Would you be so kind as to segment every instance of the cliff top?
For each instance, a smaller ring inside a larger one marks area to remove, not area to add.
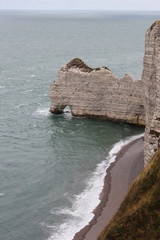
[[[152,159],[136,180],[134,182],[128,194],[114,217],[99,236],[98,240],[129,239],[127,240],[137,239],[146,240],[155,239],[159,239],[160,235],[160,200],[160,149],[155,153]]]
[[[158,20],[154,22],[149,29],[152,30],[153,28],[156,24],[160,24],[160,20]]]
[[[87,72],[89,73],[93,71],[98,71],[101,69],[99,68],[92,68],[90,67],[80,59],[79,58],[75,58],[69,62],[65,67],[65,70],[68,70],[72,68],[77,68],[81,70],[83,72]],[[103,67],[101,68],[106,69],[110,71],[107,67]]]

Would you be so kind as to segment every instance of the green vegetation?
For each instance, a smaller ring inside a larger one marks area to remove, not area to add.
[[[159,240],[160,238],[160,148],[154,156],[148,165],[134,182],[131,187],[128,194],[120,207],[118,211],[109,224],[103,231],[99,236],[98,240]]]
[[[94,70],[97,71],[101,70],[99,69],[101,68],[92,68],[90,67],[86,64],[80,59],[79,58],[75,58],[69,62],[66,66],[66,68],[67,70],[71,68],[77,68],[81,69],[82,72],[87,72],[89,73]],[[102,67],[104,68],[110,70],[106,67]]]
[[[91,68],[80,59],[78,58],[76,58],[72,60],[67,64],[67,69],[74,68],[79,68],[83,71],[86,72],[90,72],[94,70]]]
[[[151,26],[150,29],[152,30],[154,26],[158,23],[160,23],[160,20],[155,21]]]

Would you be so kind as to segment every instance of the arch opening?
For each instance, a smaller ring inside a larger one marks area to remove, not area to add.
[[[63,110],[64,113],[71,113],[71,109],[70,106],[66,105]]]

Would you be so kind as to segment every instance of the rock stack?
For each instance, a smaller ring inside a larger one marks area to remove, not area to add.
[[[116,121],[121,121],[140,125],[144,125],[144,113],[143,98],[142,81],[135,81],[130,75],[126,74],[122,79],[118,79],[116,75],[111,72],[107,67],[93,69],[89,67],[81,60],[76,58],[74,59],[65,66],[61,68],[55,81],[51,86],[50,91],[51,104],[50,111],[55,114],[62,113],[65,107],[69,106],[71,110],[72,116],[83,116],[94,117],[104,119],[108,119]]]

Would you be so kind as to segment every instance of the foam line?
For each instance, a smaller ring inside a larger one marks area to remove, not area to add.
[[[48,239],[49,240],[62,240],[66,239],[68,240],[72,240],[75,234],[76,233],[86,225],[90,222],[94,215],[93,212],[94,210],[100,202],[99,196],[103,188],[104,182],[104,178],[106,174],[106,170],[110,165],[111,163],[115,161],[116,155],[120,150],[121,148],[134,140],[139,138],[143,136],[143,134],[139,135],[138,135],[127,138],[116,143],[110,151],[105,161],[103,161],[99,164],[97,165],[96,169],[92,175],[89,180],[86,188],[83,192],[78,195],[74,196],[74,199],[73,204],[71,209],[68,208],[59,210],[52,212],[53,214],[62,215],[68,215],[68,217],[67,221],[62,223],[56,230]],[[55,229],[54,225],[52,229]]]

